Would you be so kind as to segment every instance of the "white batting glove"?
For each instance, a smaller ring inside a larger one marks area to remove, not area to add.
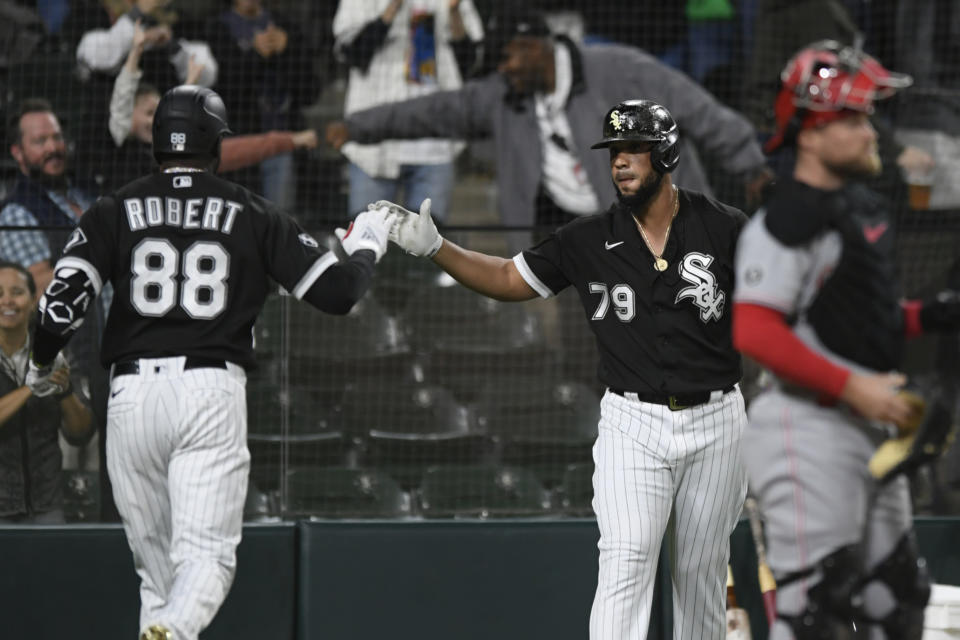
[[[54,371],[66,365],[66,359],[59,353],[54,362],[43,367],[38,366],[30,356],[29,360],[28,369],[25,380],[25,384],[31,391],[35,397],[44,397],[62,393],[65,388],[49,379]]]
[[[389,235],[398,214],[388,208],[383,207],[362,212],[357,216],[347,229],[337,228],[335,232],[345,252],[350,255],[359,250],[370,250],[375,253],[377,262],[384,255],[387,249]]]
[[[433,258],[442,246],[443,238],[439,233],[430,213],[432,201],[428,198],[421,203],[419,215],[391,202],[382,200],[370,206],[387,207],[398,214],[397,220],[390,234],[390,240],[402,248],[408,253],[420,257]]]

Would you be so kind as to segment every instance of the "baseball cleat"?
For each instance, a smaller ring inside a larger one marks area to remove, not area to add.
[[[152,625],[142,633],[139,640],[173,640],[173,635],[167,628],[162,625]]]

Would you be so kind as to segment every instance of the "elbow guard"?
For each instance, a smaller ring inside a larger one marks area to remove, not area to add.
[[[99,293],[102,287],[99,276],[93,266],[80,259],[68,257],[57,262],[53,278],[39,302],[40,326],[49,333],[62,338],[66,338],[73,334],[82,323],[90,304]]]

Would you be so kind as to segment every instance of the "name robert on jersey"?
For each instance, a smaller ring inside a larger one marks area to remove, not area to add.
[[[215,197],[182,199],[170,197],[149,197],[145,198],[128,198],[123,200],[128,226],[132,232],[162,225],[192,229],[217,230],[225,234],[230,234],[237,215],[243,210],[243,205],[233,201]]]

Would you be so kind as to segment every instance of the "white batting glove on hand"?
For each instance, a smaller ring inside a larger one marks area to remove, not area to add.
[[[370,206],[387,207],[398,214],[397,220],[390,234],[390,240],[402,248],[408,253],[420,257],[433,258],[442,246],[443,238],[439,233],[430,213],[432,201],[428,198],[421,203],[419,214],[414,213],[394,203],[382,200]]]
[[[25,384],[31,391],[35,397],[44,397],[62,393],[66,388],[51,380],[52,374],[58,369],[66,365],[66,359],[59,353],[54,362],[41,368],[33,361],[32,357],[28,359],[29,361],[28,369],[25,380]]]
[[[350,255],[359,250],[370,250],[375,253],[377,263],[387,250],[389,234],[398,214],[385,207],[360,212],[347,229],[337,228],[335,232],[345,252]]]

